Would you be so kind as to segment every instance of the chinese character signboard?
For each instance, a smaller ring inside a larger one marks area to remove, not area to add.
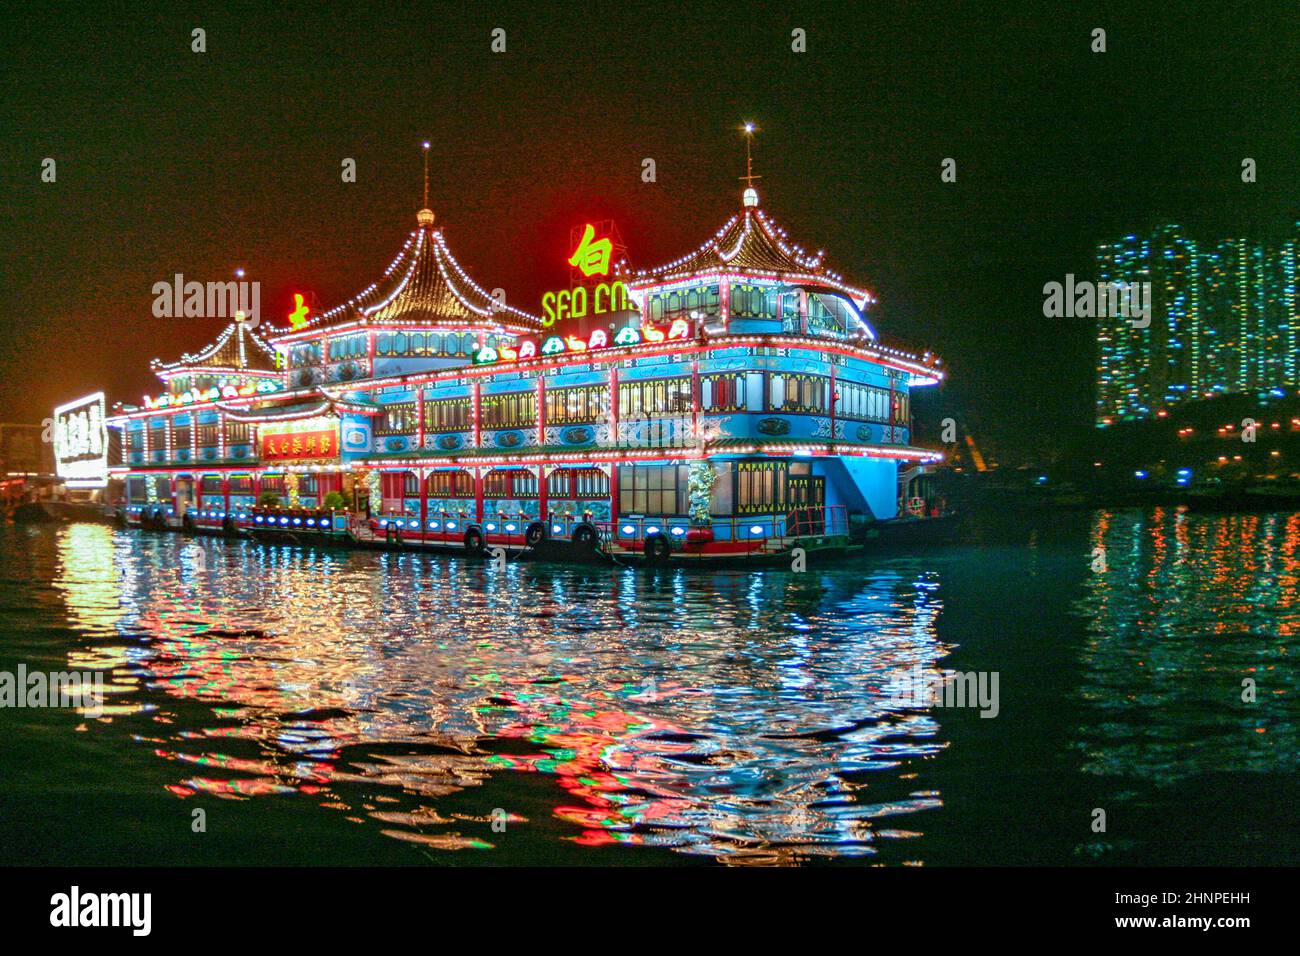
[[[337,457],[339,452],[338,427],[301,431],[274,431],[262,430],[260,437],[260,459],[264,462],[270,462],[332,458]]]
[[[581,238],[574,252],[568,260],[568,264],[579,272],[584,279],[596,276],[608,276],[612,265],[613,243],[610,237],[596,238],[596,227],[591,224],[586,224]]]
[[[105,421],[105,400],[103,392],[99,392],[58,407],[54,410],[53,435],[57,473],[70,488],[102,488],[107,485],[108,469],[108,445]]]

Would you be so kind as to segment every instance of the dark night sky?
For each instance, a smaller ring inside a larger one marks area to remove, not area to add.
[[[1042,318],[1042,283],[1089,271],[1096,240],[1174,220],[1200,235],[1277,234],[1300,215],[1297,199],[1297,29],[1294,3],[1223,6],[937,5],[898,11],[887,5],[600,4],[271,5],[143,12],[81,4],[8,15],[0,45],[5,94],[0,102],[0,420],[41,420],[56,403],[102,387],[113,401],[159,390],[147,363],[204,345],[224,323],[152,318],[152,284],[180,272],[193,280],[226,280],[238,264],[263,283],[263,320],[282,322],[291,290],[310,290],[330,305],[376,279],[412,228],[419,203],[420,140],[433,140],[431,203],[457,257],[485,287],[504,286],[513,302],[536,311],[541,291],[568,282],[562,260],[570,226],[595,216],[616,218],[638,266],[675,258],[702,242],[738,207],[742,119],[760,124],[755,156],[764,206],[806,249],[826,248],[831,266],[879,295],[874,325],[887,342],[943,355],[953,377],[936,402],[1008,456],[1057,448],[1089,429],[1094,335],[1087,321]],[[1243,156],[1258,160],[1259,182],[1240,183]],[[58,160],[57,184],[38,181],[44,156]],[[940,182],[941,159],[958,159],[958,183]],[[190,30],[206,28],[208,53],[190,52]],[[1089,51],[1093,27],[1107,29],[1108,53]],[[490,53],[489,32],[507,29],[508,52]],[[358,183],[340,182],[342,158],[357,159]],[[792,28],[807,30],[808,53],[790,52]],[[640,181],[642,158],[656,159],[658,182]]]

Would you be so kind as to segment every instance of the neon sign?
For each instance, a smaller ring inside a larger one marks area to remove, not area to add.
[[[299,293],[294,293],[295,307],[293,311],[288,315],[288,319],[292,327],[296,329],[300,328],[306,324],[309,310],[304,301],[304,296]]]
[[[628,346],[640,344],[690,339],[692,332],[690,323],[684,319],[676,319],[668,327],[646,324],[638,328],[629,326],[617,331],[611,344],[607,330],[594,329],[586,339],[573,335],[551,335],[540,340],[529,338],[520,340],[517,348],[487,346],[479,349],[473,354],[473,362],[478,365],[529,360],[541,356],[549,357],[562,354],[572,354],[604,349],[612,346]]]
[[[582,238],[572,255],[568,260],[569,265],[578,268],[584,276],[591,277],[596,275],[607,276],[611,265],[613,245],[609,238],[594,240],[595,228],[592,224],[586,224]]]
[[[597,315],[626,310],[629,306],[626,287],[620,280],[612,283],[600,283],[589,294],[586,288],[580,286],[571,290],[548,292],[542,296],[543,315],[542,324],[548,328],[563,319],[584,317],[589,314]]]
[[[56,464],[56,472],[69,488],[101,488],[107,486],[108,466],[108,442],[105,421],[105,397],[102,391],[58,407],[54,411],[53,434]]]
[[[237,386],[223,382],[217,386],[204,390],[193,388],[179,394],[165,394],[155,398],[147,395],[143,397],[144,408],[152,410],[226,399],[232,399],[252,396],[256,394],[278,391],[283,387],[275,381],[262,381],[256,383],[252,382]]]

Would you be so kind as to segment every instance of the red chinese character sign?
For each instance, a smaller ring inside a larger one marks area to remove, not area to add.
[[[336,457],[339,453],[338,428],[305,431],[270,431],[263,429],[260,434],[261,450],[260,459],[265,462],[304,460]]]

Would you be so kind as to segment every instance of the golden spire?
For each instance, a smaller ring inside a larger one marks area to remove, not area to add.
[[[417,220],[420,225],[431,225],[434,221],[434,214],[429,207],[429,183],[428,162],[431,143],[427,140],[422,143],[423,155],[424,179],[423,204],[417,215]]]
[[[746,176],[738,177],[748,185],[743,194],[743,202],[746,207],[758,205],[758,195],[753,181],[762,177],[752,173],[752,139],[757,126],[752,122],[745,122],[741,128],[745,137],[746,149]]]

